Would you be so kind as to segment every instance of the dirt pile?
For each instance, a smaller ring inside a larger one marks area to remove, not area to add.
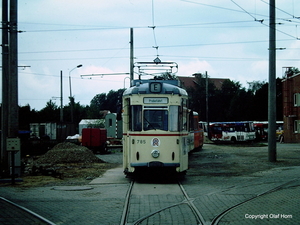
[[[55,146],[45,154],[38,159],[33,163],[36,165],[48,164],[55,165],[53,164],[75,163],[104,163],[104,162],[93,154],[92,151],[87,148],[83,146],[79,146],[75,144],[67,142],[63,142],[65,143],[60,143]]]
[[[112,163],[107,163],[94,155],[92,151],[85,147],[77,145],[73,143],[66,142],[64,143],[60,143],[55,146],[45,154],[37,158],[33,157],[27,158],[24,162],[25,168],[23,178],[24,182],[22,182],[21,186],[26,187],[36,186],[75,185],[83,185],[89,183],[91,179],[101,176],[106,170],[115,167],[116,165]]]

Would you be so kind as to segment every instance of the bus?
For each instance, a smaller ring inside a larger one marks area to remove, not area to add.
[[[242,121],[238,122],[218,122],[210,123],[209,128],[210,126],[211,141],[218,142],[218,141],[233,142],[247,141],[251,141],[255,140],[255,131],[254,127],[253,122],[249,121]]]
[[[268,121],[255,121],[253,122],[256,134],[256,140],[260,141],[260,140],[264,141],[268,140]],[[276,121],[276,137],[277,141],[278,141],[282,140],[283,136],[283,125],[284,127],[283,121]]]

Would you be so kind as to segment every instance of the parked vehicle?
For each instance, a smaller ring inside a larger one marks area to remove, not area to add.
[[[179,86],[177,80],[135,80],[133,86],[125,91],[123,95],[123,166],[125,175],[147,168],[151,170],[155,168],[160,170],[167,169],[180,173],[184,173],[188,168],[188,154],[190,150],[203,145],[203,131],[198,124],[198,115],[191,112],[188,108],[188,95],[186,91]]]
[[[242,141],[251,141],[255,140],[255,131],[254,129],[253,122],[249,121],[242,121],[238,122],[215,122],[210,124],[210,126],[211,140],[215,142],[220,141],[229,141],[233,142]]]
[[[95,153],[99,151],[99,152],[103,153],[107,152],[107,130],[102,128],[83,128],[82,131],[82,145],[90,149]]]

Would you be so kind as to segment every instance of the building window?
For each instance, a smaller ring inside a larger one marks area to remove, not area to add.
[[[300,93],[295,93],[294,96],[294,106],[300,106]]]
[[[299,124],[300,121],[298,120],[294,120],[294,133],[298,133],[299,129],[300,129]]]

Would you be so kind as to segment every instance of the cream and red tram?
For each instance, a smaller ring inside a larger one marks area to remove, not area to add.
[[[127,89],[123,94],[123,168],[125,174],[132,173],[141,168],[166,168],[173,169],[177,172],[185,172],[188,168],[188,153],[194,146],[194,136],[190,133],[189,128],[190,124],[189,119],[190,114],[187,106],[188,96],[186,91],[178,86],[178,80],[133,80],[133,86]]]

